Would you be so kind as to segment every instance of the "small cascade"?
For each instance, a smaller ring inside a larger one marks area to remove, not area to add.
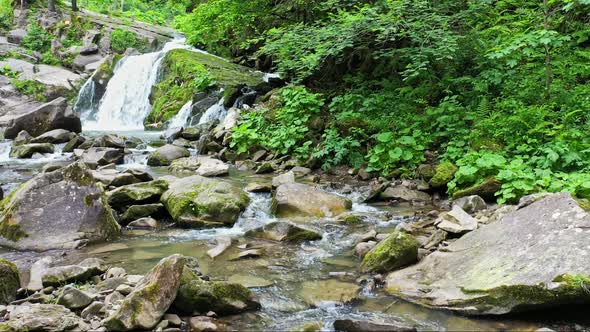
[[[81,119],[90,120],[95,120],[94,117],[93,110],[97,109],[100,102],[100,99],[96,92],[96,83],[93,76],[89,78],[81,88],[77,98],[76,104],[74,106],[74,112],[80,115]]]
[[[107,86],[105,93],[100,102],[96,114],[87,114],[82,119],[85,130],[95,130],[99,131],[110,130],[128,131],[133,130],[143,130],[143,121],[151,111],[151,105],[149,99],[152,87],[157,83],[159,71],[163,57],[170,50],[187,47],[182,39],[176,39],[166,44],[161,51],[138,55],[127,56],[119,62],[113,76]]]
[[[223,97],[218,103],[212,106],[204,112],[200,119],[198,123],[199,124],[209,123],[215,121],[222,121],[225,117],[227,114],[227,110],[224,106],[224,102]]]
[[[10,160],[10,156],[9,156],[12,144],[11,145],[11,141],[1,141],[0,144],[0,163],[9,161]]]
[[[186,103],[172,120],[170,121],[169,128],[176,128],[185,127],[188,121],[191,114],[192,106],[192,100]]]

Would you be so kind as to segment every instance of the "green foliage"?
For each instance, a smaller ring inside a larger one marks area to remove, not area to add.
[[[78,4],[78,5],[90,10],[100,13],[126,19],[136,20],[146,22],[151,24],[164,25],[173,20],[175,16],[185,14],[193,8],[200,0],[124,0],[124,8],[121,8],[120,1],[106,0],[88,0]],[[117,2],[117,8],[113,5]]]
[[[118,53],[124,53],[127,48],[134,48],[140,51],[146,50],[147,45],[146,41],[139,38],[132,32],[124,28],[119,27],[112,32],[111,37],[111,46],[112,50]]]
[[[12,26],[13,17],[12,0],[0,0],[0,31],[6,30],[10,30]]]
[[[10,66],[6,65],[1,67],[0,68],[0,75],[2,75],[11,78],[15,78],[19,76],[19,73],[11,69]]]
[[[420,130],[416,130],[411,133],[404,131],[398,136],[391,132],[384,132],[375,136],[377,143],[374,148],[369,151],[368,156],[368,166],[367,171],[379,171],[386,176],[395,170],[401,171],[403,175],[408,175],[409,171],[414,169],[425,160],[424,155],[425,146],[422,143],[424,136]]]
[[[309,131],[309,123],[313,116],[318,116],[324,103],[322,96],[311,92],[300,86],[291,86],[280,90],[281,106],[275,110],[258,109],[246,114],[235,129],[232,138],[231,147],[235,147],[239,153],[247,152],[251,146],[260,145],[280,155],[293,154],[298,157],[305,158],[310,156],[312,152],[311,146],[313,142],[306,135]]]
[[[33,20],[29,24],[27,30],[27,34],[24,38],[22,44],[24,47],[32,51],[45,52],[49,50],[51,46],[51,41],[53,38],[53,36],[44,30],[37,22]]]
[[[31,96],[37,100],[42,102],[47,100],[45,94],[46,89],[43,84],[33,80],[23,80],[13,79],[11,82],[12,84],[17,90],[26,95]]]

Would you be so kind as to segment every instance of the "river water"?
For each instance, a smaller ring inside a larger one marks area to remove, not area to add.
[[[365,215],[364,223],[356,225],[344,225],[331,218],[311,220],[290,220],[302,223],[323,233],[323,240],[295,245],[256,240],[244,237],[246,231],[277,220],[270,214],[271,194],[250,194],[251,204],[233,227],[199,230],[190,230],[170,228],[154,231],[124,230],[121,237],[111,242],[89,246],[77,252],[49,254],[62,256],[63,262],[74,262],[86,257],[99,257],[114,265],[123,267],[130,273],[145,273],[162,258],[175,253],[196,257],[199,261],[202,272],[215,280],[241,281],[257,286],[252,288],[262,305],[260,311],[224,318],[236,329],[249,329],[294,330],[308,323],[319,323],[324,330],[331,330],[335,319],[352,319],[402,323],[423,330],[472,331],[511,330],[534,330],[543,326],[562,327],[580,318],[546,313],[529,316],[474,319],[458,316],[447,312],[428,309],[402,301],[386,294],[383,289],[370,287],[358,281],[371,278],[358,273],[359,259],[352,255],[357,235],[373,229],[382,234],[391,231],[399,223],[412,222],[416,213],[433,209],[429,207],[371,205],[361,203],[354,185],[346,187],[338,183],[333,190],[352,199],[354,212]],[[133,149],[119,169],[138,168],[145,169],[156,177],[169,174],[165,168],[153,168],[146,165],[147,155],[162,143],[161,132],[145,132],[142,123],[150,108],[145,92],[157,81],[158,64],[166,50],[186,46],[176,42],[160,52],[126,58],[118,67],[102,101],[84,113],[84,134],[90,136],[110,133],[141,138],[147,143],[143,148]],[[8,155],[11,141],[0,141],[0,183],[6,193],[36,174],[48,162],[66,162],[73,159],[72,154],[62,153],[59,147],[55,153],[27,161],[11,159]],[[232,169],[226,180],[243,187],[250,182],[270,182],[270,177]],[[205,253],[214,246],[214,239],[220,236],[232,237],[235,245],[214,260]],[[15,260],[23,266],[48,253],[21,253],[0,249],[0,256]],[[238,251],[238,244],[264,250],[260,258],[241,260],[230,260]],[[358,295],[352,303],[343,304],[333,297],[335,293],[358,286]],[[216,118],[223,117],[223,106],[211,110],[207,117]],[[186,124],[186,104],[182,118],[175,119],[175,125]],[[91,91],[82,91],[81,95],[93,96]],[[137,84],[137,77],[141,77],[145,84]],[[140,72],[134,77],[127,76],[136,70]],[[310,297],[315,298],[313,306],[309,302]]]

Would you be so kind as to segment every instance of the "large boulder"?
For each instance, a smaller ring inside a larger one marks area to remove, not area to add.
[[[207,157],[203,157],[193,156],[195,157],[184,158],[173,161],[170,166],[169,169],[172,173],[181,174],[199,175],[207,177],[212,177],[226,175],[229,173],[229,166],[220,160]]]
[[[414,263],[418,260],[418,251],[419,243],[413,236],[402,232],[395,231],[379,243],[365,255],[361,265],[361,270],[367,272],[387,272]]]
[[[186,260],[184,256],[178,255],[172,255],[161,260],[136,286],[133,290],[122,302],[119,309],[116,311],[104,321],[104,325],[110,330],[118,331],[139,330],[150,330],[158,324],[177,296]]]
[[[73,113],[71,107],[69,107],[66,99],[61,97],[42,105],[26,113],[17,115],[7,115],[0,117],[0,126],[6,127],[4,137],[8,139],[12,139],[16,137],[21,130],[26,130],[33,136],[37,136],[54,129],[64,129],[78,133],[82,130],[81,122],[78,116]]]
[[[219,315],[226,315],[235,314],[246,311],[259,309],[260,305],[254,298],[253,293],[247,288],[240,284],[216,281],[203,281],[193,272],[187,268],[185,268],[174,304],[175,308],[184,313],[191,314],[194,312],[205,313],[212,311]]]
[[[63,129],[54,129],[39,136],[32,139],[30,143],[44,143],[59,144],[68,142],[76,136],[75,134],[67,130]]]
[[[52,304],[31,304],[27,303],[22,305],[14,306],[9,307],[8,321],[5,323],[0,323],[0,330],[5,331],[78,331],[88,329],[88,326],[84,323],[82,319],[77,316],[71,311],[62,305]]]
[[[237,220],[241,212],[245,210],[249,202],[249,197],[239,188],[229,183],[196,175],[176,180],[170,184],[169,189],[162,195],[161,200],[170,214],[178,225],[182,227],[193,227],[233,225]]]
[[[391,293],[413,302],[432,307],[456,311],[466,314],[501,314],[568,304],[590,304],[590,269],[587,244],[590,233],[590,215],[567,193],[550,195],[504,216],[501,220],[471,232],[452,243],[442,251],[433,252],[417,265],[389,274],[387,278],[387,290]]]
[[[102,241],[119,233],[119,227],[107,202],[106,197],[101,187],[93,179],[89,169],[84,164],[75,163],[53,172],[40,174],[30,180],[17,189],[0,203],[0,245],[21,250],[45,250],[61,248],[76,248],[89,242]]]
[[[108,203],[116,207],[128,205],[137,205],[153,203],[157,203],[159,200],[161,195],[167,190],[169,185],[167,181],[163,180],[154,180],[154,181],[139,183],[123,186],[108,192]]]
[[[307,185],[296,183],[283,184],[278,187],[273,198],[272,207],[274,213],[280,217],[298,216],[315,217],[331,217],[336,216],[352,208],[352,204],[351,200],[335,194],[329,193],[324,191]]]
[[[11,148],[10,155],[11,158],[24,159],[32,158],[37,153],[43,154],[48,153],[54,153],[54,146],[49,143],[32,143],[28,144],[16,145]]]
[[[174,160],[191,156],[190,155],[190,152],[185,148],[169,144],[168,144],[159,148],[150,155],[147,162],[149,166],[169,166]]]
[[[18,270],[16,266],[11,262],[0,258],[0,305],[4,305],[8,304],[16,299],[16,295],[17,291],[20,287],[20,279]]]
[[[256,229],[251,230],[246,233],[246,236],[268,240],[283,242],[297,242],[318,240],[322,239],[322,235],[314,230],[309,229],[287,222],[278,221],[268,224]]]

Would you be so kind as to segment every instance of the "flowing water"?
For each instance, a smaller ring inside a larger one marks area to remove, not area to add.
[[[69,253],[62,259],[74,262],[86,257],[99,257],[114,265],[122,266],[130,273],[145,273],[162,258],[175,253],[196,257],[199,261],[202,272],[215,280],[226,280],[250,283],[262,306],[260,311],[225,318],[236,329],[294,330],[307,323],[319,323],[324,330],[332,330],[334,319],[352,319],[402,323],[424,330],[475,331],[504,330],[533,330],[547,325],[559,327],[568,322],[568,317],[537,315],[530,317],[503,317],[495,319],[478,319],[461,317],[447,312],[431,310],[399,300],[384,293],[382,289],[367,286],[373,281],[358,272],[359,260],[351,254],[357,235],[372,230],[388,233],[399,223],[414,221],[415,212],[428,211],[430,207],[368,205],[361,202],[359,193],[354,190],[346,195],[354,201],[353,210],[365,216],[365,222],[358,225],[343,225],[331,218],[308,220],[289,220],[315,229],[323,234],[323,240],[294,245],[257,240],[245,237],[246,231],[277,220],[270,212],[271,194],[250,194],[251,204],[233,227],[195,230],[168,228],[153,231],[125,230],[120,238],[112,242],[89,246],[81,251]],[[186,46],[180,41],[174,41],[159,52],[125,58],[117,67],[101,101],[96,103],[88,83],[80,94],[82,104],[85,135],[91,136],[112,133],[141,138],[146,144],[130,151],[120,169],[143,168],[156,177],[168,174],[167,169],[149,167],[145,164],[149,153],[162,143],[159,132],[147,132],[143,130],[143,120],[149,112],[149,90],[156,81],[161,57],[167,50]],[[55,153],[30,160],[14,160],[9,157],[11,141],[0,141],[0,182],[5,192],[9,192],[37,173],[48,162],[73,160],[71,154],[62,153],[59,147]],[[242,187],[251,182],[270,182],[271,178],[233,169],[225,180]],[[353,302],[345,305],[334,302],[330,295],[344,284],[359,290],[359,297]],[[229,250],[213,260],[206,255],[218,236],[230,236],[235,243]],[[260,258],[234,261],[230,259],[240,251],[236,246],[246,244],[251,248],[263,248],[264,254]],[[207,110],[199,122],[222,120],[227,111],[220,102]],[[47,253],[19,253],[0,249],[0,255],[17,261],[26,259],[30,262]],[[172,122],[172,126],[185,126],[190,116],[191,101],[187,103]],[[315,287],[321,288],[320,301],[324,295],[326,300],[310,305],[306,300]],[[359,279],[368,279],[368,283],[359,283]]]

